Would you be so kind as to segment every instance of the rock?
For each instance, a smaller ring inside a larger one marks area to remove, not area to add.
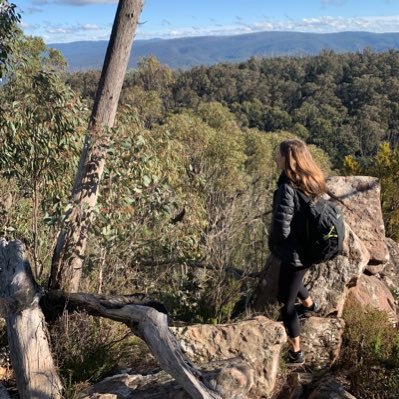
[[[331,367],[339,357],[342,341],[342,336],[345,324],[343,320],[339,318],[332,318],[310,317],[311,318],[306,318],[301,321],[301,335],[302,349],[305,355],[305,362],[306,366],[315,369],[323,369]]]
[[[299,372],[292,372],[287,375],[286,381],[281,390],[277,395],[276,399],[299,399],[303,398],[304,390],[304,386],[312,382],[313,378],[313,374],[309,373]]]
[[[365,271],[367,274],[371,275],[375,275],[380,273],[385,269],[386,265],[386,263],[382,264],[381,262],[381,264],[373,265],[370,264],[366,266]]]
[[[247,397],[248,399],[266,397],[270,395],[274,387],[280,360],[280,353],[282,345],[286,342],[286,334],[282,325],[259,315],[254,319],[226,325],[196,325],[174,329],[184,351],[192,360],[198,364],[237,357],[242,358],[253,371],[254,382]]]
[[[173,378],[163,371],[149,375],[130,375],[126,373],[117,375],[107,378],[91,387],[79,397],[83,399],[187,399],[191,398]],[[248,390],[252,387],[253,381],[253,372],[244,363],[241,359],[233,359],[234,364],[229,364],[225,362],[215,362],[207,365],[202,370],[204,379],[208,386],[216,390],[222,398],[237,399],[248,399]],[[244,385],[248,389],[242,389]]]
[[[218,367],[219,362],[213,362],[206,365],[206,369],[212,369],[212,371],[208,373],[204,373],[204,369],[202,367],[203,375],[205,376],[204,380],[207,382],[206,386],[213,388],[222,398],[243,399],[247,399],[250,391],[254,383],[254,370],[245,362],[241,359],[235,358],[233,359],[228,359],[228,362],[232,362],[232,364],[226,366]]]
[[[308,397],[308,399],[357,399],[355,397],[345,390],[343,386],[332,376],[327,377],[322,379],[318,384],[318,385],[311,393]]]
[[[190,396],[176,383],[172,377],[162,371],[158,373],[149,375],[140,375],[118,374],[107,378],[91,387],[84,393],[80,397],[80,399],[150,399],[190,399]]]
[[[389,238],[386,238],[385,241],[387,245],[390,255],[389,260],[384,269],[382,273],[380,273],[384,281],[390,289],[394,290],[398,290],[399,295],[399,247],[397,243],[393,240]]]
[[[309,271],[305,276],[304,281],[312,296],[319,303],[319,315],[326,316],[332,314],[341,316],[347,293],[349,286],[361,275],[369,260],[369,253],[357,236],[353,232],[351,228],[346,224],[345,227],[346,230],[344,244],[344,254],[338,256],[332,260],[325,263],[312,266]]]
[[[387,312],[392,323],[396,324],[398,320],[396,312],[395,300],[389,289],[383,281],[376,276],[372,276],[362,275],[357,281],[356,286],[350,288],[347,300],[350,301],[356,301],[363,307],[370,306],[379,310]]]
[[[255,299],[254,308],[258,311],[263,312],[268,318],[276,319],[274,314],[277,301],[278,289],[278,279],[280,268],[280,260],[271,253],[266,260],[266,264],[260,276],[258,285],[254,293]]]
[[[337,203],[343,212],[346,223],[350,225],[353,230],[363,243],[370,253],[370,264],[376,264],[386,263],[389,259],[388,249],[384,241],[385,235],[385,231],[380,203],[380,186],[377,178],[366,176],[351,176],[345,177],[338,176],[327,179],[327,185],[330,191],[341,200],[346,206]]]

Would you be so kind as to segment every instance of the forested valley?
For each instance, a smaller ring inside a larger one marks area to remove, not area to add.
[[[253,58],[238,64],[221,64],[176,71],[162,65],[153,57],[142,59],[137,68],[128,72],[125,78],[114,127],[104,147],[107,157],[94,219],[85,256],[79,291],[115,295],[144,293],[164,304],[172,320],[189,323],[223,323],[235,320],[250,311],[252,296],[268,253],[267,242],[272,197],[278,175],[274,162],[275,147],[285,138],[298,137],[306,141],[327,175],[364,174],[380,177],[382,186],[382,206],[387,235],[399,240],[399,198],[396,194],[399,186],[399,50],[380,53],[367,49],[359,53],[339,54],[329,51],[310,57]],[[1,233],[8,239],[20,238],[26,245],[38,284],[45,285],[49,277],[52,252],[61,226],[68,214],[70,191],[82,148],[87,122],[100,77],[100,71],[68,72],[61,54],[46,47],[41,39],[20,34],[13,50],[12,66],[0,89],[0,141]],[[50,323],[55,356],[71,396],[80,384],[96,381],[122,365],[150,369],[154,366],[142,342],[128,334],[128,328],[76,312]]]

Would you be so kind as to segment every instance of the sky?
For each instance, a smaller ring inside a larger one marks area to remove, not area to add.
[[[399,32],[399,0],[146,0],[136,35],[136,39],[169,38],[192,36],[241,34],[262,31],[296,31],[321,33],[345,31]],[[46,43],[59,43],[86,40],[108,40],[110,34],[117,5],[117,0],[12,0],[22,13],[22,27],[26,35],[42,36]]]

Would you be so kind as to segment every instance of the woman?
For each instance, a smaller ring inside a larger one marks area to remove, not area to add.
[[[306,247],[304,241],[306,229],[306,204],[297,193],[298,189],[308,197],[317,198],[325,192],[326,188],[324,175],[314,160],[305,143],[299,140],[288,140],[281,142],[276,152],[276,164],[282,172],[278,181],[278,188],[275,192],[273,203],[273,215],[269,241],[270,251],[281,260],[280,272],[278,281],[278,300],[283,304],[282,311],[283,322],[288,334],[291,347],[288,354],[288,363],[300,364],[304,363],[304,356],[301,350],[300,335],[300,328],[298,314],[316,311],[317,305],[310,296],[302,281],[307,269],[311,264],[306,258]],[[303,306],[296,306],[295,302],[297,297],[301,300]]]

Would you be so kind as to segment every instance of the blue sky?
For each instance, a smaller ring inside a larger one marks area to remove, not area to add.
[[[344,31],[399,32],[399,0],[196,0],[146,0],[136,37],[140,39],[181,37],[188,36],[238,34],[260,31],[297,31],[322,33]],[[66,42],[81,40],[108,40],[117,5],[116,0],[13,0],[22,12],[22,26],[25,33],[31,35],[42,36],[47,43]]]

